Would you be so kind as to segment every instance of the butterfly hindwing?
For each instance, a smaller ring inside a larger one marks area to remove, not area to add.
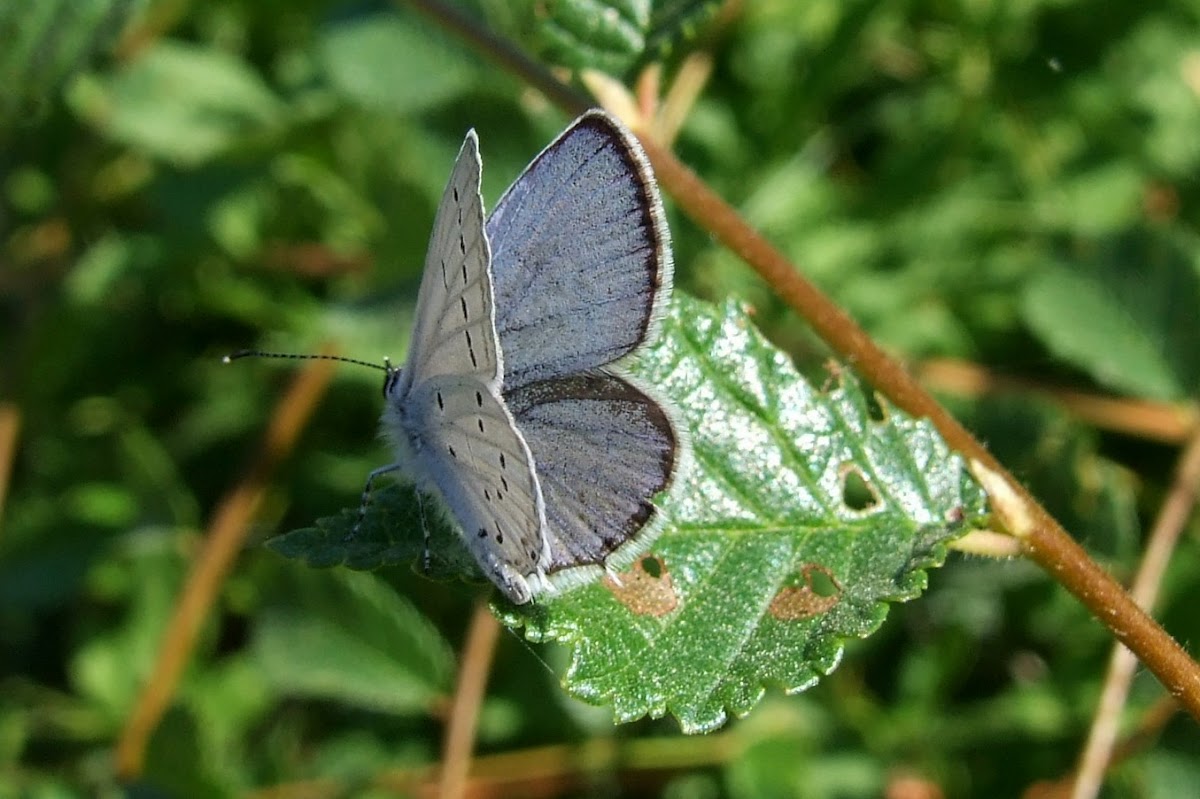
[[[644,529],[656,513],[652,498],[669,487],[676,471],[679,442],[678,430],[662,406],[627,379],[596,371],[532,383],[508,395],[509,407],[533,454],[546,504],[547,534],[552,554],[551,571],[604,562],[605,558]]]

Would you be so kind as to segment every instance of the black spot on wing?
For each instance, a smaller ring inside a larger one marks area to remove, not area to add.
[[[476,355],[473,348],[473,343],[470,330],[464,330],[465,337],[469,355],[472,363],[472,367],[478,367]]]

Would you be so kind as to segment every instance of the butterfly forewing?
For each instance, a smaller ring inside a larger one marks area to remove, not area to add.
[[[384,427],[399,452],[400,464],[421,489],[438,493],[484,573],[515,603],[529,602],[549,563],[543,501],[531,455],[500,395],[502,356],[495,330],[490,257],[479,190],[481,165],[474,131],[467,135],[438,208],[421,284],[409,358],[398,380],[388,382]]]
[[[487,222],[496,294],[496,328],[505,354],[504,383],[512,390],[533,381],[601,367],[629,353],[645,340],[670,288],[671,272],[669,237],[659,197],[646,158],[633,136],[606,113],[589,111],[541,153],[500,200]]]
[[[493,289],[489,270],[490,252],[484,226],[480,184],[481,165],[476,134],[472,130],[466,137],[437,211],[421,284],[410,350],[401,383],[416,383],[439,374],[475,375],[493,384],[500,378],[501,356],[495,333]]]

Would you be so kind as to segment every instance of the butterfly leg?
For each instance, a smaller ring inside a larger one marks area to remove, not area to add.
[[[397,463],[378,468],[369,473],[362,494],[356,520],[349,534],[342,539],[344,543],[353,540],[357,535],[361,526],[364,521],[369,504],[374,480],[380,476],[400,469],[401,465]]]

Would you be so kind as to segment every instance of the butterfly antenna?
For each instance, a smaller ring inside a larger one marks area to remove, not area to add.
[[[303,360],[328,360],[344,362],[390,372],[392,368],[389,360],[385,358],[383,365],[352,358],[334,355],[318,354],[307,354],[281,353],[256,350],[241,350],[222,357],[225,364],[243,358],[250,357]]]

